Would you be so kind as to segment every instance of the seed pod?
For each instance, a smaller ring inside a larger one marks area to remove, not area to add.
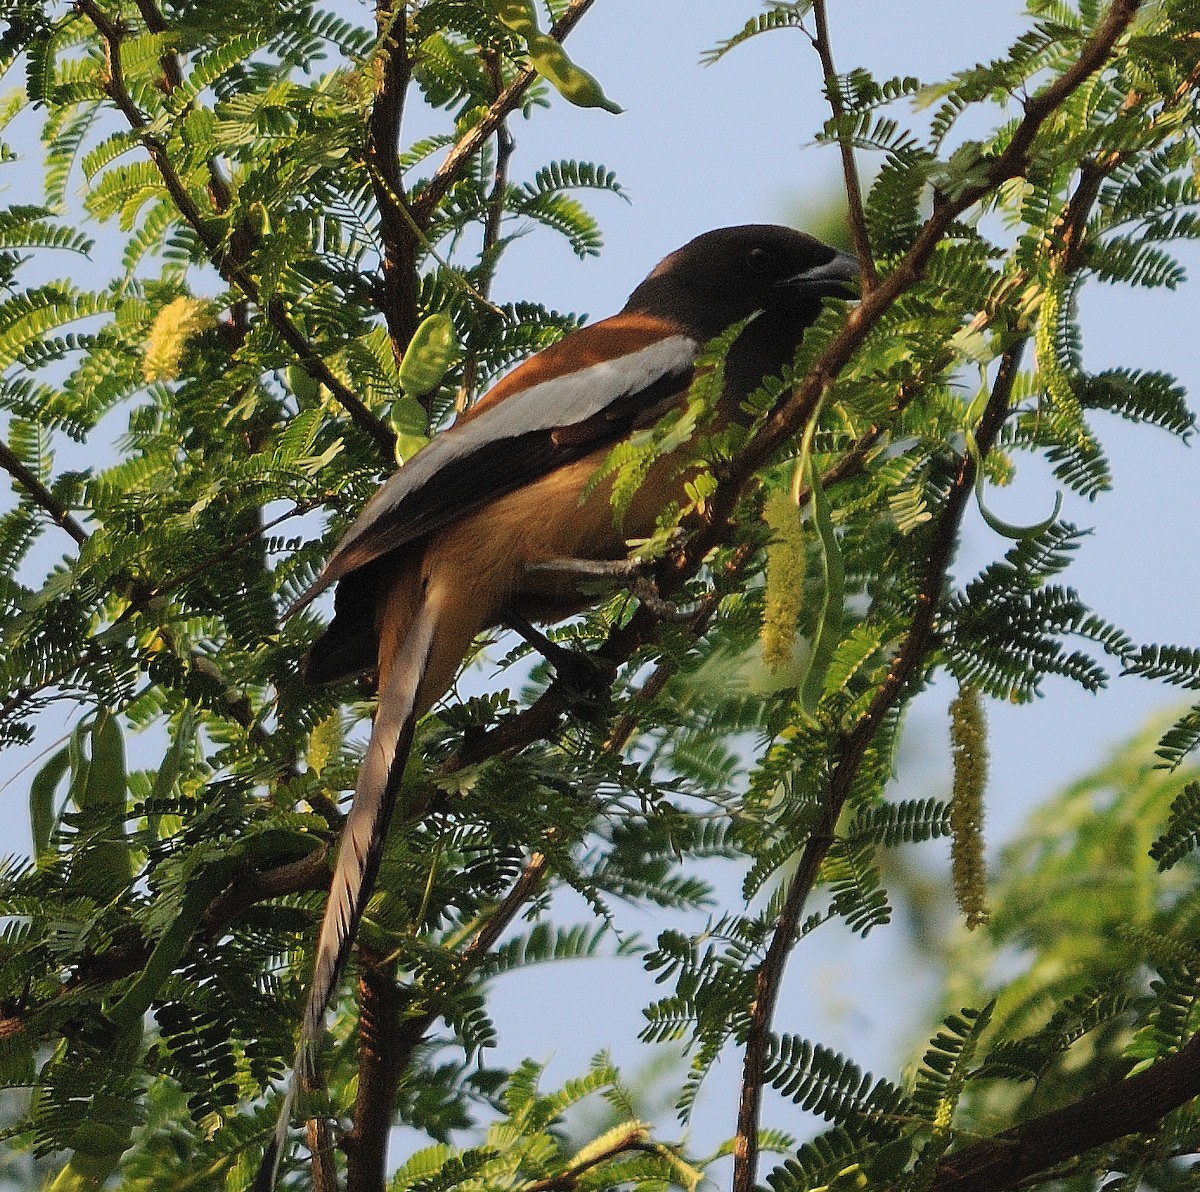
[[[537,34],[528,38],[528,45],[530,61],[537,71],[544,77],[572,104],[582,107],[598,107],[618,115],[624,110],[605,96],[600,84],[593,76],[571,61],[559,43],[547,35]]]
[[[400,365],[398,378],[401,387],[406,395],[417,398],[436,388],[459,355],[460,351],[452,320],[445,313],[435,313],[426,317],[413,334]]]
[[[531,0],[494,0],[494,9],[497,19],[510,30],[525,38],[536,35],[538,31],[536,13]]]
[[[531,65],[558,90],[563,97],[576,106],[601,108],[615,114],[621,113],[623,109],[606,97],[598,81],[570,59],[559,42],[539,30],[532,0],[493,0],[493,9],[498,20],[509,29],[525,40]]]
[[[403,396],[392,404],[389,421],[395,436],[395,458],[397,464],[402,464],[428,442],[428,414],[415,397]]]

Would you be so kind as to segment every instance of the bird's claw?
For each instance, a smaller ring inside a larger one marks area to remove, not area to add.
[[[581,579],[608,580],[620,587],[628,587],[632,594],[658,618],[672,622],[686,621],[691,616],[691,612],[680,608],[660,595],[654,581],[649,574],[650,563],[636,558],[600,560],[569,558],[552,558],[526,565],[526,571],[559,574]]]

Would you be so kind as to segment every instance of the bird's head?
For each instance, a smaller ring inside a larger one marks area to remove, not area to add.
[[[774,322],[781,315],[800,331],[814,320],[825,297],[856,297],[859,272],[856,260],[804,233],[778,225],[754,224],[718,229],[700,235],[665,258],[635,290],[624,308],[671,319],[710,339],[735,322],[761,310]]]

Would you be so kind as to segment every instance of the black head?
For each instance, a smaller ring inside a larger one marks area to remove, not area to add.
[[[859,277],[855,259],[803,233],[778,225],[756,224],[719,229],[700,235],[664,259],[634,291],[624,309],[671,318],[707,339],[759,310],[773,323],[781,319],[801,331],[815,319],[823,297],[854,297],[856,291],[848,285]]]

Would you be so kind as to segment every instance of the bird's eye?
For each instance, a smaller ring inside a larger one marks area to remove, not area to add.
[[[761,247],[754,247],[747,252],[746,262],[751,271],[760,273],[765,271],[770,266],[771,255],[767,250]]]

